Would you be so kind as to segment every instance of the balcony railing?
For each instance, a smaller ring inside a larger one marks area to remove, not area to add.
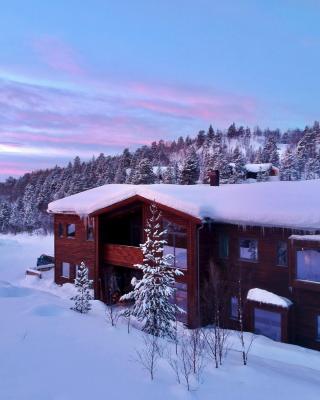
[[[103,258],[105,262],[109,264],[128,267],[132,267],[136,264],[142,263],[143,259],[143,255],[139,247],[130,246],[113,244],[105,244],[103,248]]]

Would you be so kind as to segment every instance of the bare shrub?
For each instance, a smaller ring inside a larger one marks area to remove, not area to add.
[[[155,373],[160,356],[163,352],[159,340],[155,335],[143,334],[142,339],[143,337],[143,347],[136,351],[136,360],[150,375],[151,380],[154,380]]]
[[[106,314],[107,316],[107,321],[114,327],[116,326],[118,321],[120,317],[120,313],[119,312],[114,304],[112,304],[107,306]]]

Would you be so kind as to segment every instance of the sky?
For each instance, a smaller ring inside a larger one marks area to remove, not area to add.
[[[286,129],[300,127],[319,119],[320,89],[320,0],[183,0],[125,0],[67,0],[44,1],[40,0],[10,0],[1,3],[0,25],[0,180],[37,169],[66,164],[78,154],[84,160],[100,153],[119,154],[126,147],[132,149],[155,140],[171,140],[188,135],[195,136],[198,131],[212,124],[214,128],[226,128],[233,122],[239,125]]]

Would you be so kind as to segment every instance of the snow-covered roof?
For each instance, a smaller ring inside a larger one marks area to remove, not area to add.
[[[251,184],[242,184],[222,185],[214,188],[208,185],[175,185],[165,184],[145,185],[109,184],[82,192],[53,202],[48,205],[48,211],[52,213],[71,213],[81,215],[87,215],[131,197],[138,195],[152,201],[155,200],[160,204],[170,207],[200,219],[209,218],[219,222],[232,223],[242,225],[272,226],[294,228],[301,228],[311,230],[320,229],[320,209],[319,205],[320,191],[320,179],[304,181],[290,181],[267,182]]]
[[[263,172],[270,170],[272,168],[272,164],[270,163],[247,163],[249,164],[245,164],[244,169],[245,167],[246,171],[254,173]]]
[[[301,241],[305,241],[320,242],[320,235],[291,235],[289,238],[289,239]]]
[[[247,299],[253,301],[265,304],[267,304],[281,307],[286,308],[291,307],[292,303],[289,299],[280,296],[268,291],[262,289],[256,288],[248,290]]]

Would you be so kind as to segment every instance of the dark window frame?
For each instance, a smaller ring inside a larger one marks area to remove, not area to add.
[[[219,254],[219,258],[222,259],[228,259],[229,257],[229,237],[228,235],[224,233],[220,233],[219,236],[218,241],[219,239],[219,249],[218,247]],[[224,249],[225,251],[226,250],[227,255],[223,254],[222,254]],[[226,240],[227,244],[223,243],[223,240]]]
[[[299,252],[310,251],[315,251],[319,252],[320,248],[312,246],[310,247],[297,247],[295,250],[295,258],[294,277],[294,281],[305,285],[320,286],[320,278],[319,280],[315,280],[304,278],[298,277],[298,254]]]
[[[239,321],[239,300],[237,296],[231,296],[230,298],[230,302],[229,317],[230,319],[235,321]],[[236,299],[237,312],[237,316],[234,316],[233,313],[233,299]]]
[[[93,218],[92,218],[88,216],[87,218],[86,225],[86,241],[94,241],[94,231]],[[90,234],[91,232],[91,236],[90,238]]]
[[[247,237],[240,237],[238,241],[238,256],[240,261],[254,263],[258,263],[259,261],[259,240],[255,238]],[[245,241],[243,240],[255,241],[256,243],[256,258],[254,259],[246,258],[242,258],[241,255],[241,241]]]
[[[74,239],[76,235],[76,224],[74,223],[69,223],[67,224],[66,225],[66,237],[69,238],[70,238]],[[72,225],[74,226],[74,233],[72,234],[69,233],[69,226],[73,226]]]
[[[62,261],[61,264],[61,278],[68,279],[70,279],[71,275],[71,267],[72,267],[70,262]],[[64,275],[63,268],[63,264],[68,264],[69,266],[69,271],[68,276]]]
[[[276,261],[276,265],[277,267],[286,268],[288,267],[288,243],[284,240],[279,240],[277,243]],[[279,263],[279,253],[278,255],[279,246],[281,243],[286,245],[286,260],[285,264],[283,264]]]
[[[189,255],[188,234],[188,230],[186,226],[181,224],[179,224],[167,218],[163,218],[162,223],[162,225],[163,229],[167,231],[166,235],[164,235],[164,240],[165,238],[168,242],[168,235],[172,236],[173,240],[173,244],[172,246],[168,244],[164,247],[172,247],[173,249],[174,261],[172,267],[175,268],[185,271],[189,269]],[[186,251],[185,260],[185,264],[187,264],[183,267],[176,265],[176,249],[182,249]],[[180,241],[176,238],[179,237],[179,233],[185,236],[186,246],[184,247],[180,247],[176,245]],[[178,230],[174,232],[174,230],[175,225],[178,229]],[[171,225],[171,229],[174,228],[170,232],[170,227]],[[185,232],[178,231],[180,230],[184,231]]]
[[[64,224],[60,222],[58,224],[58,230],[57,234],[58,238],[62,238],[66,235],[65,234]]]

